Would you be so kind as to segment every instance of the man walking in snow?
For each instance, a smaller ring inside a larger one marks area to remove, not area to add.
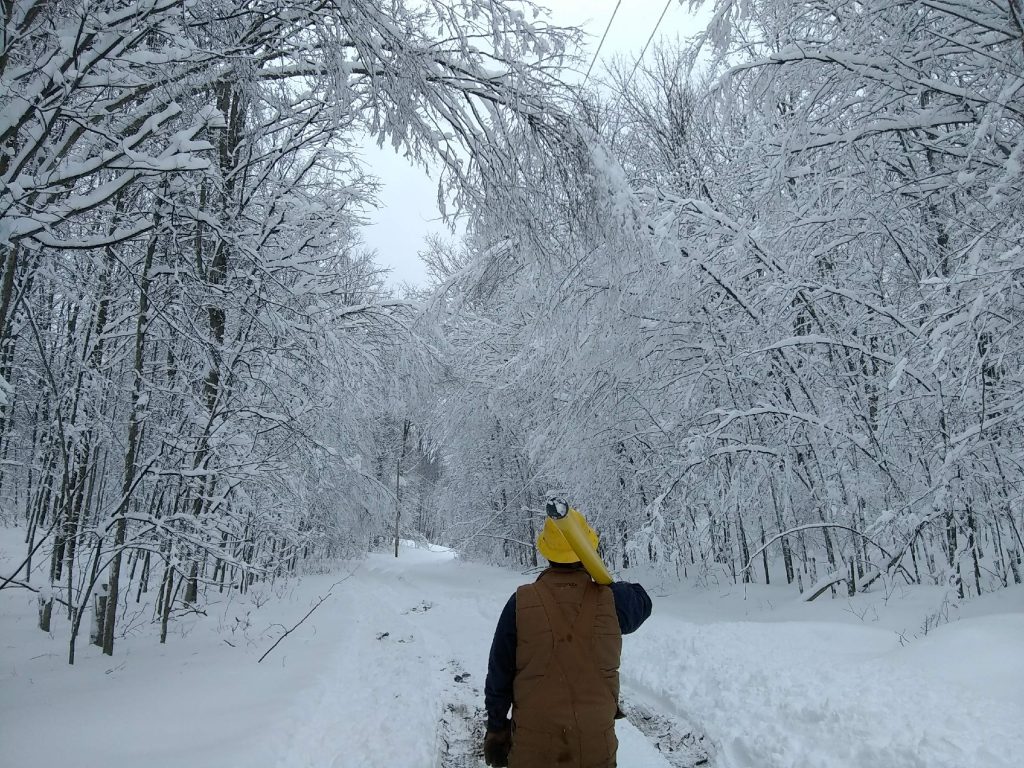
[[[517,768],[615,768],[617,745],[614,724],[618,711],[621,635],[633,632],[649,617],[653,604],[641,585],[618,581],[606,587],[595,583],[549,516],[537,541],[538,550],[550,563],[534,583],[519,587],[501,613],[491,647],[484,695],[488,718],[484,749],[487,765]],[[578,511],[569,510],[596,550],[598,536]]]

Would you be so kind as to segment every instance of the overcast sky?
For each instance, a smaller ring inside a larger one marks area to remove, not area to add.
[[[370,144],[363,149],[369,168],[383,182],[380,194],[381,208],[369,215],[370,224],[363,229],[363,236],[367,246],[377,251],[379,263],[391,270],[389,283],[396,287],[406,284],[424,285],[427,273],[417,255],[428,233],[435,232],[448,235],[449,231],[441,219],[437,204],[437,181],[420,168],[415,168],[388,146],[382,149]],[[666,6],[666,0],[621,0],[621,5],[603,46],[598,65],[619,53],[631,58],[640,53]],[[569,26],[581,26],[589,36],[587,52],[588,61],[593,54],[618,0],[541,0],[541,4],[551,8],[553,23]],[[669,5],[655,39],[689,36],[698,30],[698,21],[686,2],[668,0]]]

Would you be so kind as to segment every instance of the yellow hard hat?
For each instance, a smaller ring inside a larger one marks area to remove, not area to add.
[[[548,560],[555,563],[573,563],[581,561],[579,557],[559,530],[551,518],[546,518],[544,526],[537,540],[537,547],[540,554]],[[570,508],[567,515],[574,520],[585,534],[592,547],[596,550],[599,540],[598,534],[592,529],[578,509]]]

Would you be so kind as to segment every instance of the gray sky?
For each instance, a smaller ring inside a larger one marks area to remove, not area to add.
[[[364,155],[371,171],[382,183],[380,194],[381,207],[368,216],[370,224],[362,229],[366,245],[377,251],[378,263],[392,270],[388,282],[395,287],[405,284],[424,285],[427,273],[417,255],[428,233],[450,234],[437,209],[437,180],[430,178],[423,169],[414,166],[388,146],[380,148],[373,144],[364,147]],[[647,41],[666,5],[666,0],[621,0],[621,5],[603,47],[595,70],[616,54],[637,56]],[[540,0],[551,8],[553,23],[582,27],[590,36],[586,53],[589,61],[619,0]],[[689,10],[688,3],[669,0],[669,7],[654,39],[694,34],[700,28],[695,13]]]

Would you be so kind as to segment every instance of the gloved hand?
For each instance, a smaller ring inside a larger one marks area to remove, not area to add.
[[[494,730],[488,729],[485,736],[483,748],[486,765],[500,768],[508,767],[508,757],[511,746],[511,731],[510,727]]]

